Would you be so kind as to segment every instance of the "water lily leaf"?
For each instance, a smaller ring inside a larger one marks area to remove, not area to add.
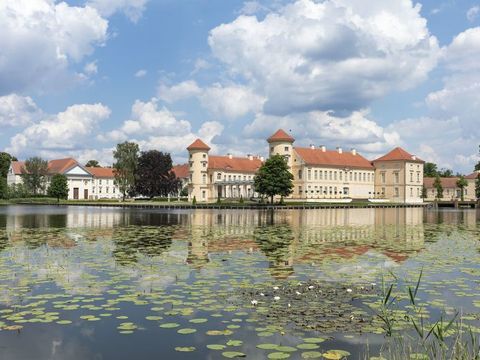
[[[231,351],[226,351],[228,352],[223,352],[222,355],[223,356],[227,358],[241,358],[246,357],[246,354],[242,353],[243,352]]]
[[[290,355],[289,353],[279,352],[274,352],[267,355],[268,359],[286,359],[290,357]]]
[[[350,353],[346,351],[342,350],[330,350],[326,352],[321,355],[326,359],[333,360],[340,360],[350,355]]]
[[[196,348],[194,347],[175,347],[175,350],[179,352],[192,352],[196,350]]]
[[[309,351],[307,352],[303,352],[301,355],[303,359],[316,359],[321,358],[323,354],[321,352],[315,351]]]
[[[159,327],[162,328],[168,329],[171,328],[175,328],[180,326],[180,324],[176,323],[163,323],[165,324],[160,324]]]
[[[182,334],[191,334],[196,332],[198,330],[191,328],[182,328],[184,329],[179,329],[177,332],[177,333]]]
[[[228,346],[241,346],[243,343],[243,341],[239,340],[230,340],[225,344]]]
[[[318,338],[305,338],[302,340],[306,343],[321,343],[327,340],[325,339],[327,338],[316,337]]]
[[[223,350],[227,347],[226,345],[218,344],[210,344],[206,345],[207,348],[213,350]]]
[[[295,346],[299,349],[306,350],[310,350],[317,349],[320,347],[317,344],[313,343],[305,343]]]

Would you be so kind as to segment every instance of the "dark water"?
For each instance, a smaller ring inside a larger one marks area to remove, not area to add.
[[[353,360],[364,355],[368,342],[369,352],[375,353],[383,342],[382,327],[375,317],[382,277],[391,282],[393,274],[400,279],[415,280],[422,268],[424,273],[418,297],[426,303],[426,317],[434,321],[442,313],[448,315],[460,309],[475,332],[479,332],[476,314],[480,305],[480,293],[478,289],[480,217],[477,211],[434,211],[419,209],[340,209],[266,212],[262,211],[132,211],[112,208],[16,206],[0,207],[0,359],[218,359],[241,354],[253,359],[263,359],[270,355],[293,359],[324,354],[331,350],[347,351]],[[289,299],[285,293],[291,289],[299,289],[301,294]],[[279,345],[278,349],[269,350],[260,348],[262,344]],[[310,314],[303,322],[296,310]],[[345,308],[335,312],[341,301],[345,300]],[[310,293],[305,284],[314,284]]]

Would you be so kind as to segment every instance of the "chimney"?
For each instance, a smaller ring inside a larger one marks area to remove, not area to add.
[[[337,147],[337,152],[340,154],[342,154],[343,151],[341,147]]]
[[[326,146],[324,145],[320,145],[320,148],[322,152],[326,152]]]
[[[313,151],[315,149],[315,145],[311,144],[310,147]]]
[[[357,156],[357,152],[355,148],[352,148],[351,150],[351,154],[355,156],[356,154]]]
[[[227,155],[229,159],[232,159],[233,157],[231,153],[228,153]]]
[[[253,160],[253,155],[249,154],[247,156],[249,160]]]
[[[416,155],[412,155],[412,160],[415,160],[413,161],[417,160],[417,159]]]

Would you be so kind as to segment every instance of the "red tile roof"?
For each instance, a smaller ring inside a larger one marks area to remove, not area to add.
[[[312,165],[316,166],[320,165],[325,166],[338,166],[352,168],[359,168],[373,170],[374,168],[370,161],[357,153],[354,155],[350,152],[344,152],[340,154],[338,151],[328,151],[323,152],[322,149],[301,148],[295,147],[294,149],[307,165]]]
[[[15,175],[19,175],[22,174],[22,169],[25,163],[22,161],[12,161],[11,164],[13,171]]]
[[[207,152],[211,148],[200,139],[196,139],[191,145],[187,147],[187,150],[206,150]]]
[[[58,173],[62,174],[74,167],[80,164],[74,159],[72,158],[64,158],[66,159],[61,159],[53,160],[49,161],[48,166],[48,170],[49,174],[58,174]]]
[[[381,157],[374,160],[374,162],[379,161],[399,161],[399,160],[415,162],[423,163],[425,162],[417,157],[416,156],[414,160],[414,156],[403,149],[399,147],[397,147],[385,155]]]
[[[284,142],[289,142],[293,143],[295,140],[293,137],[286,133],[283,129],[279,129],[271,136],[267,139],[268,144],[269,143],[274,142],[281,142],[286,141]]]
[[[440,178],[443,189],[450,188],[457,188],[457,184],[456,184],[459,179],[458,177],[442,177]],[[424,184],[425,188],[429,189],[434,188],[434,185],[435,177],[424,177]]]
[[[475,172],[469,175],[465,176],[466,179],[477,179],[479,177],[480,173],[480,172]]]
[[[189,164],[185,164],[181,165],[175,165],[172,169],[172,170],[176,177],[180,179],[185,178],[189,178],[189,174],[190,170],[189,168]]]
[[[63,173],[67,171],[77,165],[79,165],[77,161],[72,158],[66,158],[62,159],[52,160],[48,162],[48,173],[51,174]],[[22,169],[25,165],[25,162],[19,161],[12,161],[12,167],[15,174],[18,175],[22,174]]]
[[[95,177],[98,178],[114,178],[114,170],[113,168],[99,167],[86,167],[86,170]]]
[[[209,156],[208,166],[210,170],[211,169],[228,171],[237,172],[245,172],[254,173],[262,166],[262,162],[259,158],[254,158],[251,160],[248,158],[244,158],[224,156]]]

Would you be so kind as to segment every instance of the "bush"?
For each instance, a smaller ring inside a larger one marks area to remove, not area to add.
[[[8,190],[7,179],[3,177],[0,177],[0,199],[8,199]]]
[[[242,204],[244,203],[244,200],[242,194],[240,197],[239,203]]]
[[[8,192],[7,197],[10,199],[27,198],[31,196],[27,188],[24,184],[13,184],[9,186],[8,187]]]
[[[194,196],[192,201],[192,205],[196,205],[197,203],[196,197]]]

